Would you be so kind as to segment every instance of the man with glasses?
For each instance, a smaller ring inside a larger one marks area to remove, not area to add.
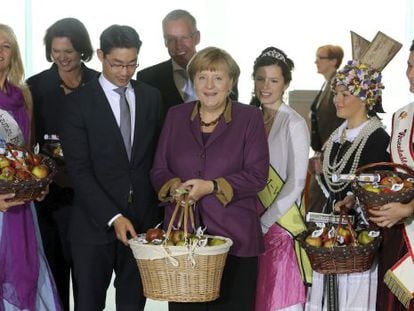
[[[106,291],[110,283],[113,271],[115,271],[116,305],[118,310],[144,310],[145,300],[137,266],[127,242],[129,238],[136,237],[137,232],[144,232],[159,222],[162,216],[157,205],[157,198],[150,183],[149,174],[160,128],[161,96],[157,89],[131,79],[135,73],[141,42],[135,30],[128,26],[113,25],[106,29],[100,37],[100,49],[96,52],[102,64],[102,75],[68,96],[64,106],[62,117],[61,136],[64,154],[70,176],[73,181],[75,197],[71,213],[69,233],[73,258],[74,271],[73,278],[77,289],[74,294],[76,311],[104,310]]]
[[[311,122],[311,146],[315,153],[314,157],[311,158],[309,168],[312,175],[309,187],[309,211],[321,212],[326,201],[326,197],[322,189],[323,185],[318,176],[321,172],[320,158],[323,146],[331,134],[344,120],[336,117],[336,110],[333,99],[334,95],[331,89],[331,80],[335,75],[337,70],[340,66],[344,55],[343,50],[340,46],[332,45],[324,45],[317,49],[315,62],[318,73],[324,76],[325,81],[320,91],[313,101],[310,114]]]
[[[153,86],[160,90],[162,96],[164,114],[172,106],[197,99],[186,71],[187,64],[196,52],[196,47],[200,41],[200,32],[197,27],[195,18],[188,12],[184,10],[179,9],[172,11],[166,15],[162,22],[164,41],[165,46],[168,50],[168,52],[171,57],[170,59],[142,70],[137,73],[137,79]],[[237,100],[237,87],[235,87],[231,95],[232,99]]]

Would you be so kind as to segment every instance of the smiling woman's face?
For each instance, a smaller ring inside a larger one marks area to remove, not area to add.
[[[199,100],[200,100],[201,105],[210,110],[214,110],[219,109],[225,105],[228,96],[232,88],[232,79],[230,79],[228,72],[223,69],[218,69],[213,71],[211,70],[203,70],[196,73],[194,77],[194,87]]]

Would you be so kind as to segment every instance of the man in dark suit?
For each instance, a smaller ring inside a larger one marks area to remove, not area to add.
[[[117,310],[143,310],[145,305],[141,282],[137,266],[127,242],[129,237],[135,237],[137,232],[144,232],[159,221],[161,217],[157,204],[157,199],[149,180],[149,175],[160,127],[161,96],[158,90],[141,82],[131,80],[137,66],[141,42],[135,30],[127,26],[113,25],[106,29],[100,37],[100,49],[96,52],[102,64],[102,74],[77,91],[69,95],[63,109],[61,136],[63,149],[70,176],[73,181],[75,196],[71,215],[69,232],[74,268],[74,280],[77,290],[75,294],[75,310],[84,311],[103,310],[105,306],[106,291],[110,283],[113,271],[115,271],[116,302]]]
[[[186,72],[186,68],[189,61],[196,52],[196,47],[200,41],[200,32],[197,28],[196,19],[187,11],[178,9],[172,11],[166,15],[162,22],[164,41],[166,47],[171,58],[168,60],[144,69],[137,73],[137,79],[153,86],[160,90],[163,101],[163,112],[165,113],[170,107],[178,104],[196,99],[196,96]],[[233,100],[237,100],[238,96],[237,85],[233,89],[233,91],[230,96]]]

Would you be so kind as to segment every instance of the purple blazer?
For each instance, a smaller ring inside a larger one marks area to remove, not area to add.
[[[227,206],[223,206],[214,194],[207,195],[198,201],[196,211],[201,217],[202,223],[207,226],[207,234],[220,235],[231,238],[234,243],[230,250],[230,254],[242,257],[256,256],[263,251],[262,234],[257,208],[257,193],[264,188],[268,175],[269,160],[267,140],[262,115],[258,108],[234,102],[230,105],[231,111],[231,121],[226,123],[225,118],[221,117],[215,129],[204,146],[200,129],[200,120],[198,116],[191,120],[191,116],[195,102],[175,106],[169,109],[161,134],[151,174],[151,180],[157,191],[168,181],[173,178],[178,177],[183,181],[195,178],[210,180],[223,176],[232,187],[234,195],[232,200]],[[168,225],[174,205],[167,205],[164,224]]]

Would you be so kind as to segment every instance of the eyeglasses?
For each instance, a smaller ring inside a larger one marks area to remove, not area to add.
[[[321,60],[330,59],[334,59],[332,57],[326,56],[318,56],[320,55],[316,56],[317,59]]]
[[[164,37],[164,41],[166,45],[174,44],[179,41],[183,42],[187,42],[191,41],[193,37],[196,32],[193,32],[193,33],[187,36],[168,36],[168,35]]]
[[[128,70],[126,71],[132,71],[139,67],[138,63],[128,64],[129,65],[121,64],[117,64],[119,63],[114,64],[109,61],[109,60],[105,58],[105,59],[111,68],[112,70],[117,71],[122,71],[124,68]]]

